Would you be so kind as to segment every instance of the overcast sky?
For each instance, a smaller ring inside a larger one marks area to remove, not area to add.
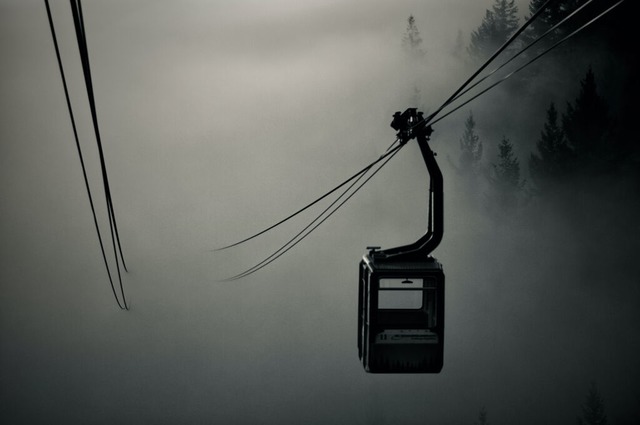
[[[239,282],[217,282],[257,263],[290,238],[313,214],[245,246],[215,254],[211,250],[245,237],[284,217],[376,159],[395,138],[389,124],[393,112],[407,107],[417,83],[426,108],[436,108],[468,73],[450,56],[459,29],[466,35],[478,25],[490,1],[410,1],[84,1],[83,7],[99,120],[124,253],[131,271],[123,277],[131,311],[121,312],[114,303],[95,235],[43,1],[0,0],[0,386],[0,421],[10,423],[146,423],[471,424],[485,405],[492,424],[574,422],[591,381],[597,381],[613,417],[638,419],[638,292],[633,233],[612,243],[623,248],[601,254],[584,249],[560,219],[549,218],[544,227],[558,239],[544,240],[538,229],[517,225],[496,230],[485,218],[466,213],[464,198],[452,192],[451,169],[443,166],[447,195],[445,237],[436,253],[447,274],[445,364],[441,375],[366,375],[358,361],[356,345],[357,265],[367,245],[393,246],[415,240],[424,229],[426,178],[416,146],[408,146],[347,205],[310,237],[269,267]],[[108,228],[95,145],[69,4],[52,0],[52,10],[102,231]],[[407,63],[400,44],[409,14],[414,14],[428,54],[422,64]],[[464,111],[436,126],[432,144],[437,151],[455,152],[465,116]],[[506,125],[505,129],[542,125],[526,121]]]

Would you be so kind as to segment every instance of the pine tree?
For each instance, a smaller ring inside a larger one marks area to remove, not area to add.
[[[521,186],[519,161],[513,152],[513,146],[509,140],[504,136],[499,146],[498,164],[494,164],[494,169],[496,180],[502,185],[510,190],[516,190]]]
[[[424,50],[422,48],[423,41],[420,35],[414,16],[410,15],[407,20],[407,27],[402,39],[402,46],[407,58],[411,61],[409,68],[414,65],[418,65],[420,60],[424,58],[425,54]],[[419,109],[423,109],[421,98],[421,92],[418,81],[415,80],[415,75],[413,76],[414,81],[413,90],[410,96],[410,105]]]
[[[479,137],[475,132],[475,126],[476,124],[471,111],[465,123],[465,129],[462,137],[460,140],[460,148],[461,152],[459,162],[460,166],[459,171],[461,174],[474,175],[478,173],[478,167],[482,156],[483,146]]]
[[[479,412],[477,425],[489,425],[488,419],[488,415],[485,407],[482,407]]]
[[[595,383],[592,383],[584,405],[582,407],[582,417],[578,417],[578,425],[607,425],[607,417],[604,410],[604,403],[602,398]]]
[[[610,120],[608,114],[608,108],[603,98],[599,96],[593,71],[590,67],[585,77],[581,82],[581,90],[574,103],[568,103],[566,111],[562,118],[562,124],[567,140],[575,153],[576,167],[590,173],[596,171],[601,172],[612,165],[615,154],[614,146],[607,141],[610,129]]]
[[[518,13],[518,9],[515,4],[515,0],[495,0],[495,3],[492,7],[495,17],[496,17],[497,29],[499,37],[505,41],[518,29],[519,22]]]
[[[483,20],[478,29],[472,32],[468,52],[474,60],[482,60],[487,58],[506,42],[509,37],[517,30],[519,20],[517,15],[518,9],[515,4],[515,0],[495,0],[491,10],[486,10]]]
[[[498,147],[499,148],[498,161],[493,167],[489,180],[491,184],[491,193],[487,196],[488,208],[491,211],[498,211],[502,213],[510,213],[517,207],[519,193],[523,186],[520,173],[520,166],[518,158],[514,155],[512,143],[505,137],[504,137]]]
[[[492,11],[486,10],[483,20],[478,29],[471,32],[470,39],[470,44],[467,50],[472,59],[479,61],[488,57],[495,49],[495,45],[500,43],[495,40],[494,34],[496,33],[496,24],[494,15]]]
[[[571,155],[571,150],[568,145],[563,131],[558,122],[558,113],[553,102],[547,110],[547,119],[540,137],[536,145],[538,154],[531,154],[529,161],[529,166],[531,177],[539,190],[546,192],[549,187],[563,181],[567,176]]]
[[[402,41],[402,45],[408,55],[412,58],[416,59],[420,59],[424,57],[425,53],[422,47],[423,41],[421,37],[414,18],[413,15],[410,15],[407,20],[407,27],[404,35]]]

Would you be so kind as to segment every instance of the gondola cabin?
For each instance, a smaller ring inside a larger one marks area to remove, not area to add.
[[[439,373],[443,366],[444,338],[444,275],[442,265],[430,255],[442,240],[444,216],[443,209],[443,181],[441,172],[428,143],[432,128],[426,125],[428,121],[414,108],[409,108],[404,113],[396,112],[391,125],[397,131],[398,139],[402,145],[412,138],[416,138],[430,178],[428,196],[427,232],[415,242],[404,246],[382,250],[377,247],[369,247],[359,266],[358,337],[358,350],[360,359],[366,371],[374,373]]]
[[[425,262],[394,262],[376,261],[375,251],[371,250],[360,262],[359,282],[358,347],[360,358],[366,371],[374,373],[439,373],[443,366],[444,320],[444,274],[441,264],[432,257]]]

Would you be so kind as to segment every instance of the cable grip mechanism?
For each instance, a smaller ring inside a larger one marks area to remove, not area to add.
[[[422,112],[417,110],[417,108],[409,108],[402,112],[398,111],[394,113],[392,121],[390,125],[393,129],[397,131],[397,136],[401,144],[402,145],[406,144],[410,139],[422,136],[429,138],[433,131],[432,126],[427,126]]]

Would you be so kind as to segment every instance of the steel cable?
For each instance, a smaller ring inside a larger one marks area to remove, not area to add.
[[[464,106],[495,87],[548,53],[569,39],[595,22],[600,19],[622,3],[625,1],[623,0],[619,0],[619,1],[584,24],[548,48],[537,55],[518,68],[503,77],[461,104],[432,122],[430,124],[435,124],[458,110]]]
[[[128,306],[123,286],[118,257],[119,252],[125,272],[127,269],[122,251],[109,182],[101,137],[99,129],[96,106],[91,74],[85,27],[80,0],[70,0],[76,34],[77,41],[82,63],[84,77],[92,119],[99,155],[109,221],[110,230],[112,239],[117,272],[124,305],[128,311]]]
[[[620,0],[614,5],[533,58],[492,85],[434,121],[434,119],[442,110],[481,83],[543,39],[593,1],[591,0],[584,4],[525,47],[497,68],[465,90],[468,85],[538,17],[553,0],[547,0],[488,60],[470,77],[433,113],[423,120],[430,125],[436,123],[512,76],[540,58],[573,36],[605,15],[625,0]],[[384,158],[386,154],[334,189],[315,201],[278,223],[251,237],[222,249],[237,245],[272,229],[323,199],[357,177],[356,181],[349,186],[342,194],[310,223],[291,239],[272,254],[259,263],[241,273],[222,281],[232,281],[245,277],[258,271],[277,259],[296,245],[305,238],[321,224],[332,215],[371,179],[400,149],[402,145],[391,151],[387,151],[391,156],[379,167],[342,202],[325,217],[314,226],[313,225],[343,197],[350,191],[371,167]],[[417,125],[423,124],[420,121]]]
[[[432,120],[447,106],[454,101],[457,96],[501,53],[538,17],[550,3],[557,0],[547,0],[505,43],[499,48],[465,81],[441,106],[434,112],[424,119],[427,125],[432,124]],[[420,123],[415,124],[420,126]]]
[[[314,226],[308,229],[317,221],[339,200],[358,182],[356,181],[351,185],[326,209],[319,215],[314,220],[295,236],[267,258],[254,266],[232,277],[221,280],[221,282],[225,282],[237,280],[250,275],[260,270],[279,258],[303,240],[343,206],[348,201],[400,151],[404,145],[400,145],[389,151],[389,155],[385,155],[386,159],[382,164],[357,187],[339,204],[328,214]],[[306,229],[308,231],[298,238]]]
[[[81,58],[85,83],[87,91],[92,120],[99,154],[104,187],[107,205],[112,222],[113,232],[115,234],[121,259],[125,270],[127,269],[122,250],[115,214],[106,166],[106,162],[98,122],[97,111],[91,73],[85,27],[81,4],[80,0],[70,0],[71,7],[76,31],[76,36]]]
[[[458,94],[449,104],[454,102],[476,87],[517,58],[539,42],[545,38],[563,24],[569,20],[587,6],[595,0],[588,0],[582,5],[553,26],[533,41],[519,51],[506,61],[470,86]]]
[[[70,117],[72,127],[77,150],[81,166],[86,189],[92,213],[95,228],[98,238],[102,256],[108,276],[111,288],[119,308],[125,309],[120,300],[117,294],[110,270],[104,247],[104,245],[99,227],[95,208],[86,170],[86,168],[80,144],[73,111],[71,104],[65,75],[52,16],[50,8],[49,1],[45,0],[45,4],[56,55],[63,85],[67,106]]]
[[[332,194],[353,180],[365,174],[374,166],[393,152],[389,150],[398,142],[397,138],[389,147],[385,153],[377,159],[332,189],[310,203],[281,220],[265,229],[235,243],[213,250],[214,251],[219,251],[234,247],[257,237],[269,231],[291,219]]]
[[[429,125],[432,119],[447,106],[456,99],[461,92],[503,51],[542,13],[549,3],[558,0],[547,0],[505,43],[499,48],[433,113],[423,120]],[[348,200],[365,184],[388,162],[389,158],[344,201],[340,204],[325,218],[297,241],[287,248],[284,248],[288,245],[310,226],[320,218],[327,210],[324,211],[297,235],[278,250],[264,260],[253,267],[224,281],[236,280],[249,275],[259,270],[274,261],[302,240],[312,231],[334,213]],[[350,179],[312,203],[278,223],[250,237],[221,249],[225,249],[239,244],[258,236],[275,227],[313,205],[357,177],[357,181],[376,163],[373,163],[355,175]],[[343,192],[338,199],[327,208],[332,206],[353,187],[353,184]],[[387,153],[392,153],[392,158],[402,145],[397,149],[390,152],[388,147]],[[414,126],[421,125],[421,121]]]

